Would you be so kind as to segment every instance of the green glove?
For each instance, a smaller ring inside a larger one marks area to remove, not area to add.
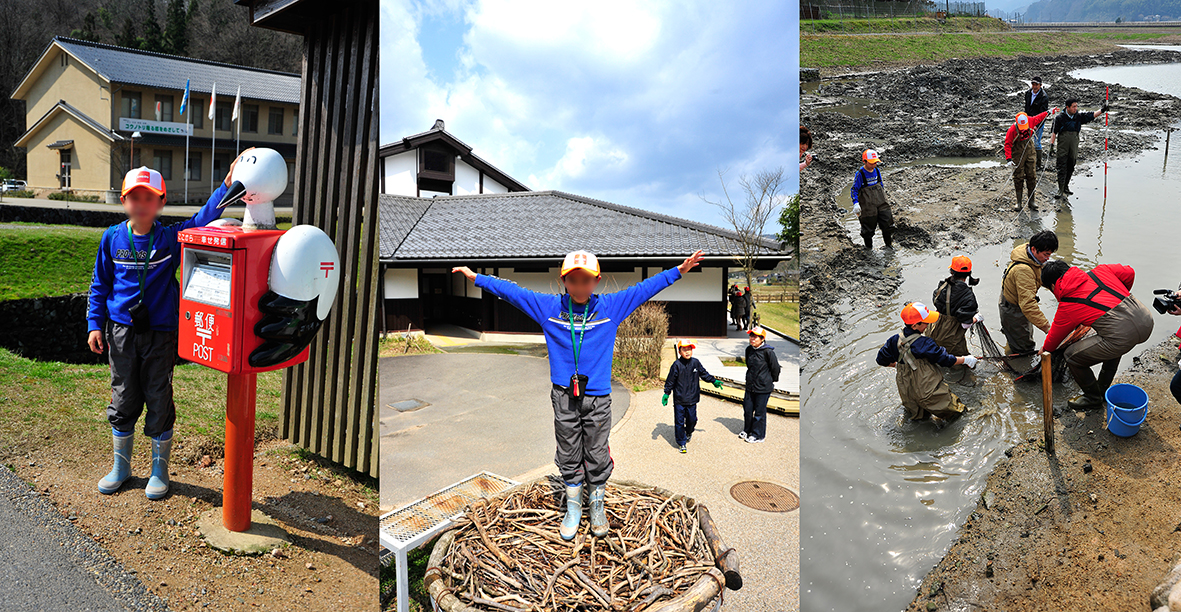
[[[666,406],[668,405],[668,401],[670,396],[668,394],[664,394],[662,398],[662,406]]]
[[[712,384],[717,389],[722,389],[723,385],[722,381],[715,379]]]

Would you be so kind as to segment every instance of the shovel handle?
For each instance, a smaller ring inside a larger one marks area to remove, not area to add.
[[[1051,353],[1042,351],[1041,356],[1041,372],[1042,378],[1043,400],[1044,440],[1047,453],[1054,454],[1053,410],[1052,407],[1052,378]]]

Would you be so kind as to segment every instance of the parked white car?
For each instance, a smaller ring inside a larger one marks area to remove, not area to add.
[[[26,181],[12,179],[4,180],[2,185],[0,185],[0,191],[6,192],[11,191],[22,191],[28,188]]]

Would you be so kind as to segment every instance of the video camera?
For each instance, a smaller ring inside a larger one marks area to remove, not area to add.
[[[1155,296],[1153,303],[1153,307],[1161,314],[1165,314],[1172,310],[1181,306],[1181,299],[1175,297],[1177,291],[1169,289],[1158,289],[1153,292]]]

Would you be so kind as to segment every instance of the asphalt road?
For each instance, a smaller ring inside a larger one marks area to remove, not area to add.
[[[0,608],[8,612],[68,612],[165,611],[169,608],[161,599],[146,590],[140,581],[126,570],[92,539],[78,530],[48,502],[8,469],[0,467]]]
[[[380,505],[385,512],[420,498],[483,470],[510,478],[553,461],[555,449],[548,360],[535,357],[494,354],[431,354],[387,358],[380,360]],[[627,389],[616,385],[612,394],[613,425],[625,414],[631,397]],[[429,405],[413,412],[399,412],[388,405],[406,400],[419,400]]]

